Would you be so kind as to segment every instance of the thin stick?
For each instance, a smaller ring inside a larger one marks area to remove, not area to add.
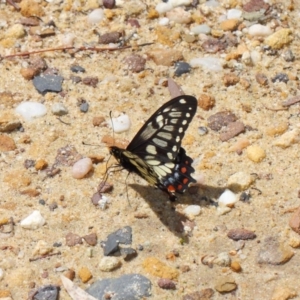
[[[61,255],[61,252],[55,252],[57,253],[52,253],[44,255],[34,258],[30,258],[29,261],[31,262],[35,261],[49,257],[57,255]]]
[[[132,46],[124,46],[116,48],[102,47],[104,48],[90,47],[82,46],[78,48],[74,46],[63,46],[61,47],[50,48],[44,49],[40,49],[38,50],[21,52],[4,56],[0,56],[0,60],[16,57],[28,56],[32,54],[36,54],[46,52],[54,51],[58,51],[75,50],[75,52],[83,51],[87,51],[87,50],[99,52],[110,51],[118,51],[126,49],[132,48]],[[141,47],[153,44],[154,43],[146,43],[142,44],[136,46]]]

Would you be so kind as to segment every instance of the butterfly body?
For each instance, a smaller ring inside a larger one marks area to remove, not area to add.
[[[160,108],[149,118],[136,135],[126,149],[122,149],[115,146],[110,147],[110,152],[117,160],[122,167],[130,172],[134,172],[143,178],[150,184],[166,192],[169,196],[170,200],[176,200],[175,192],[183,193],[192,182],[197,182],[189,175],[194,172],[192,165],[192,160],[181,146],[181,142],[185,132],[197,109],[197,102],[196,98],[187,95],[183,95],[173,99],[166,103]]]

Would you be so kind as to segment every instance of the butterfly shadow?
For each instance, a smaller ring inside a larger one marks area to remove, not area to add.
[[[204,206],[217,205],[212,199],[217,199],[222,192],[224,192],[224,188],[217,188],[209,186],[203,186],[199,187],[197,193],[192,195],[187,192],[183,195],[177,194],[178,198],[176,202],[172,202],[168,201],[168,196],[163,192],[158,189],[155,189],[151,186],[145,186],[137,184],[129,184],[130,188],[134,189],[149,205],[154,212],[163,224],[175,235],[182,239],[187,244],[189,240],[189,235],[184,230],[184,226],[193,226],[193,222],[192,222],[182,213],[176,211],[176,204],[181,203],[181,204],[196,205]]]

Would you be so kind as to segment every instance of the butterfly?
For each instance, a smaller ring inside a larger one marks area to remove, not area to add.
[[[151,185],[155,186],[168,194],[170,200],[174,202],[177,198],[175,193],[183,193],[191,183],[197,182],[191,175],[195,170],[191,165],[193,161],[186,153],[186,152],[181,146],[181,142],[188,127],[197,110],[197,101],[195,97],[188,95],[183,95],[172,99],[159,108],[146,122],[137,133],[126,149],[122,149],[113,145],[109,147],[110,154],[114,156],[118,162],[120,166],[129,171],[137,174],[144,179]]]

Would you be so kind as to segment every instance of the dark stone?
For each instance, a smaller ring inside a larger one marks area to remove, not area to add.
[[[84,113],[86,113],[87,112],[89,108],[89,104],[87,102],[83,102],[85,103],[80,104],[80,111]]]
[[[43,205],[47,204],[46,203],[44,199],[40,199],[39,202],[39,204]]]
[[[128,65],[128,69],[135,73],[138,73],[144,70],[145,69],[146,59],[141,56],[141,55],[136,54],[132,54],[128,56],[124,60],[127,65]]]
[[[176,285],[172,280],[165,278],[160,278],[157,283],[158,283],[158,286],[163,289],[168,289],[168,290],[170,289],[174,290],[176,289]]]
[[[70,78],[72,82],[76,84],[77,83],[81,82],[82,80],[83,79],[79,76],[77,76],[71,75]]]
[[[118,241],[116,236],[110,235],[109,235],[106,242],[104,242],[103,247],[104,252],[104,256],[108,256],[118,251],[119,251],[119,241]]]
[[[106,33],[100,36],[99,37],[99,43],[101,44],[118,43],[119,40],[122,35],[120,32],[108,32],[110,33]]]
[[[57,300],[58,298],[59,287],[57,286],[52,285],[48,285],[42,287],[37,290],[32,299],[35,300]]]
[[[35,166],[35,160],[27,159],[24,161],[24,166],[27,170],[28,169]]]
[[[56,202],[51,202],[53,203],[49,204],[49,207],[50,211],[54,211],[57,207],[58,209],[58,206]]]
[[[53,242],[53,247],[61,247],[62,245],[62,243],[60,242],[55,242],[54,244]]]
[[[115,7],[115,0],[103,0],[103,6],[108,9],[111,9]]]
[[[82,67],[78,65],[72,65],[74,66],[70,66],[72,67],[70,68],[72,72],[76,73],[80,73],[78,72],[83,73],[86,71],[83,67]]]
[[[289,80],[289,78],[287,74],[283,73],[279,73],[277,74],[271,79],[274,84],[276,81],[281,82],[287,83]]]
[[[184,62],[177,62],[175,65],[175,75],[179,77],[180,76],[183,74],[188,73],[191,71],[191,67],[188,63]]]
[[[132,228],[130,226],[126,226],[109,235],[108,238],[111,236],[116,236],[116,237],[120,244],[131,244],[132,242]]]
[[[62,83],[64,79],[62,76],[56,75],[37,75],[39,76],[35,76],[33,80],[33,84],[36,89],[38,92],[43,94],[49,92],[61,92],[62,90]]]
[[[102,280],[96,281],[85,291],[97,299],[102,300],[102,299],[125,300],[134,300],[141,299],[144,297],[149,297],[151,294],[151,281],[142,275],[138,274],[127,274],[117,278],[110,278]]]
[[[129,261],[137,256],[137,253],[135,249],[129,247],[127,248],[120,248],[120,252],[125,261]]]

